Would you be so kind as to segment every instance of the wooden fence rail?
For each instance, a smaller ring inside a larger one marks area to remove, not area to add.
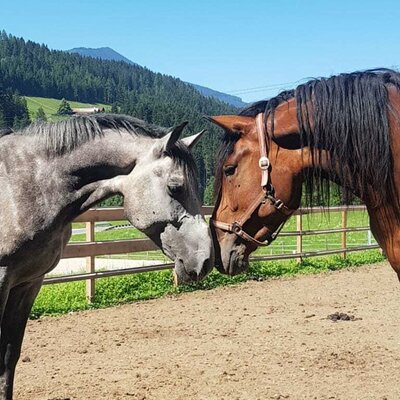
[[[153,265],[104,271],[95,271],[95,256],[132,253],[146,251],[157,250],[158,248],[150,239],[141,239],[106,241],[95,241],[95,222],[125,220],[123,208],[101,208],[89,210],[77,218],[74,222],[86,222],[86,242],[68,244],[61,258],[67,258],[86,257],[86,273],[75,274],[56,277],[48,277],[44,280],[44,284],[50,284],[86,280],[86,293],[88,301],[92,301],[95,293],[95,279],[128,274],[161,270],[174,268],[172,262]],[[375,244],[347,247],[347,233],[352,232],[368,231],[370,227],[347,227],[347,217],[349,211],[365,211],[365,206],[349,206],[350,207],[310,208],[300,209],[295,212],[296,218],[296,231],[280,233],[280,237],[291,236],[296,236],[296,251],[292,254],[258,255],[253,256],[250,260],[263,260],[267,261],[294,258],[300,262],[301,258],[334,254],[341,254],[344,258],[348,252],[359,251],[380,248]],[[303,230],[302,216],[322,212],[341,212],[341,228],[310,230]],[[311,251],[307,252],[303,251],[303,237],[310,235],[332,234],[333,233],[341,233],[341,248],[332,250]],[[202,215],[210,216],[214,207],[202,206]]]

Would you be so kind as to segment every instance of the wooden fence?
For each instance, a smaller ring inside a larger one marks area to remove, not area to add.
[[[132,253],[146,251],[156,250],[159,248],[149,239],[139,239],[108,241],[95,241],[95,223],[102,221],[114,221],[126,219],[122,208],[100,208],[90,210],[81,215],[75,222],[86,222],[86,242],[68,244],[61,258],[69,258],[86,257],[86,273],[45,278],[44,284],[61,283],[82,280],[86,280],[86,293],[88,301],[92,300],[95,293],[95,280],[98,278],[116,276],[126,274],[172,269],[173,263],[167,263],[114,270],[96,271],[95,266],[95,256]],[[296,258],[299,262],[301,258],[334,254],[341,254],[344,258],[348,252],[359,251],[380,248],[375,244],[347,247],[347,232],[369,231],[369,226],[347,228],[347,212],[365,210],[365,206],[351,206],[347,207],[331,207],[327,209],[318,208],[300,209],[294,213],[296,220],[296,231],[280,233],[279,237],[296,236],[296,251],[290,254],[258,255],[251,257],[251,260],[274,260]],[[322,212],[341,212],[341,228],[313,230],[303,230],[302,215]],[[341,248],[337,249],[307,252],[303,251],[303,237],[310,235],[332,234],[333,233],[341,233]],[[204,216],[210,216],[214,207],[202,206],[202,212]]]

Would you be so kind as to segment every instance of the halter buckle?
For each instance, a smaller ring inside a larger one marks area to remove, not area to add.
[[[276,199],[274,205],[276,209],[281,210],[281,209],[284,205],[283,201],[279,199]]]
[[[269,168],[270,164],[269,158],[265,156],[261,156],[259,160],[259,167],[263,170],[267,170]]]
[[[238,234],[242,231],[242,227],[238,222],[234,222],[232,225],[232,232],[236,234]]]

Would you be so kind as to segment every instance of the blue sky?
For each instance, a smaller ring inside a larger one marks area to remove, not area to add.
[[[3,0],[0,9],[0,29],[5,29],[9,33],[46,44],[51,48],[64,50],[76,47],[96,47],[109,46],[134,61],[155,71],[164,73],[218,90],[239,95],[247,102],[274,96],[280,90],[293,87],[298,82],[305,78],[331,75],[337,73],[376,67],[395,67],[400,65],[400,2],[384,0],[378,2],[369,0],[303,1],[288,0],[284,1],[220,1],[216,0],[186,1],[170,0],[166,1],[78,0],[60,1],[52,0],[24,1],[19,0],[7,1]]]

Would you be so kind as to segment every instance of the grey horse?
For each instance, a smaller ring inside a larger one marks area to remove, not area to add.
[[[16,364],[19,357],[26,324],[33,302],[41,287],[44,275],[55,267],[71,234],[71,222],[80,214],[101,200],[117,192],[124,196],[124,208],[129,221],[153,240],[175,263],[175,269],[179,279],[185,282],[202,278],[209,272],[213,264],[213,248],[207,225],[200,214],[200,205],[197,194],[196,168],[190,150],[200,138],[202,133],[178,140],[186,123],[171,129],[160,128],[131,117],[104,114],[95,116],[77,117],[53,123],[34,124],[18,132],[6,131],[0,138],[0,310],[1,321],[0,342],[0,399],[12,399],[13,383]]]

